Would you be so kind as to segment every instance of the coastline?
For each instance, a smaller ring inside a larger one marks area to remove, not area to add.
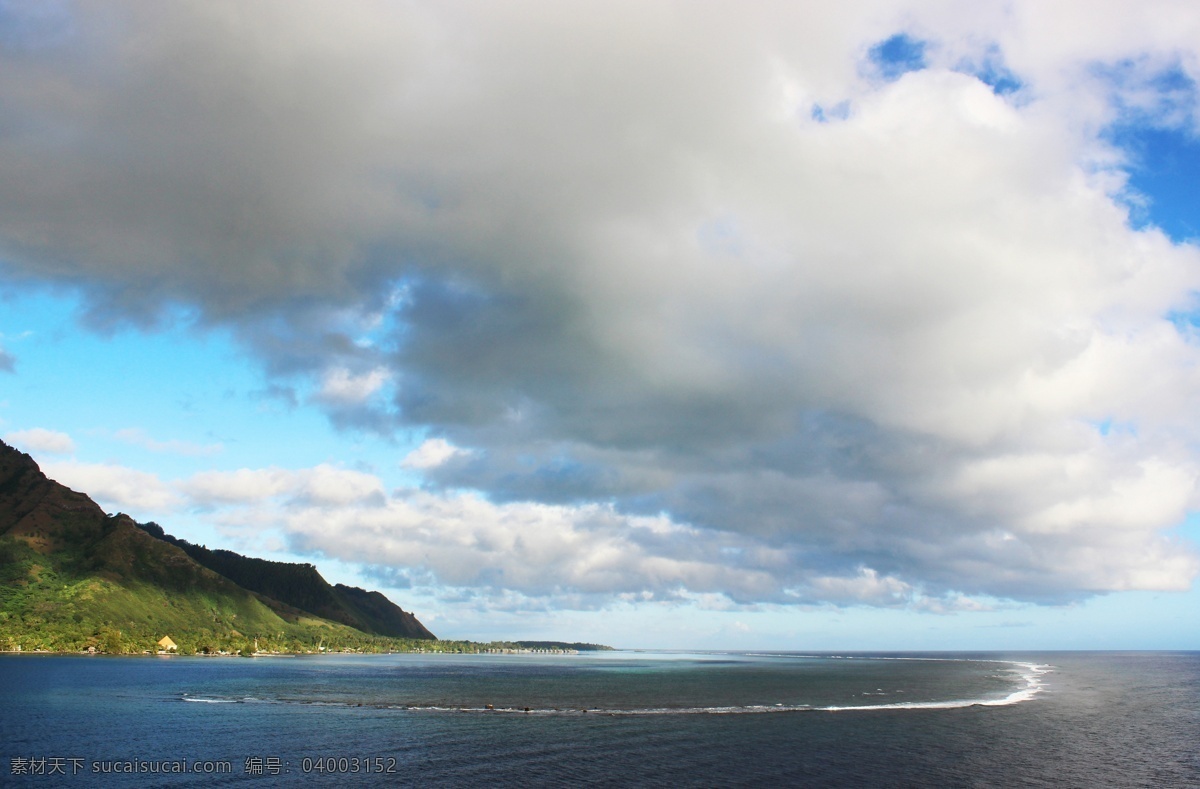
[[[533,656],[548,655],[563,656],[578,655],[591,651],[623,651],[608,647],[603,650],[547,649],[524,649],[496,648],[473,650],[428,650],[424,649],[377,651],[349,650],[331,650],[292,652],[262,651],[245,654],[228,651],[183,653],[175,651],[151,651],[117,653],[113,652],[80,650],[60,651],[39,649],[31,650],[0,650],[0,655],[19,656],[37,655],[42,656],[115,657],[222,658],[267,658],[375,656],[405,654],[436,655],[524,655]]]

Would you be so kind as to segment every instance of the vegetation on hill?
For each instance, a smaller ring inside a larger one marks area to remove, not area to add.
[[[145,532],[182,550],[197,563],[229,579],[243,588],[327,620],[347,625],[368,634],[395,638],[428,639],[436,638],[412,614],[404,611],[381,594],[343,585],[331,586],[312,564],[278,562],[244,556],[225,549],[212,550],[166,534],[157,523],[137,524]]]
[[[199,563],[179,547],[149,534],[126,515],[108,516],[91,499],[46,478],[32,458],[0,442],[0,649],[126,652],[155,651],[162,636],[170,636],[181,652],[254,651],[310,651],[350,649],[376,652],[430,645],[427,639],[383,638],[240,586],[235,581]]]
[[[613,647],[605,645],[577,642],[543,641],[526,641],[524,640],[515,642],[518,647],[530,649],[553,650],[571,650],[579,652],[592,651],[612,651]]]
[[[18,538],[0,536],[0,648],[15,650],[81,651],[90,647],[102,652],[119,653],[153,651],[164,634],[170,636],[183,652],[237,652],[252,647],[258,637],[260,649],[299,651],[327,643],[338,646],[355,642],[363,635],[347,628],[300,615],[285,619],[255,596],[199,566],[166,562],[151,549],[133,552],[123,573],[96,559],[100,551],[91,546],[40,553]]]

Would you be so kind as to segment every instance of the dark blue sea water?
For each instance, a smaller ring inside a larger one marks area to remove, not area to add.
[[[817,655],[752,653],[704,654],[618,652],[574,655],[420,655],[241,658],[0,656],[0,784],[19,786],[286,786],[308,783],[332,785],[529,786],[580,784],[610,786],[691,786],[1200,787],[1200,653],[1101,653]]]

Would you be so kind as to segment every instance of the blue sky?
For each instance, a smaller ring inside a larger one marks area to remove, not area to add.
[[[1185,3],[1112,3],[1077,11],[1027,2],[981,4],[969,14],[905,3],[824,11],[685,9],[659,4],[437,8],[372,3],[341,10],[264,2],[240,14],[211,14],[212,4],[4,5],[0,11],[0,438],[31,453],[52,477],[185,539],[280,560],[314,562],[330,580],[381,589],[442,637],[588,639],[627,647],[831,649],[1197,648],[1200,430],[1196,291],[1200,290],[1198,93],[1200,16]]]

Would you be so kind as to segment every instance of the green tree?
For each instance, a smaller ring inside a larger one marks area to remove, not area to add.
[[[125,652],[125,648],[120,630],[109,629],[102,634],[101,641],[103,651],[113,654],[121,654]]]

